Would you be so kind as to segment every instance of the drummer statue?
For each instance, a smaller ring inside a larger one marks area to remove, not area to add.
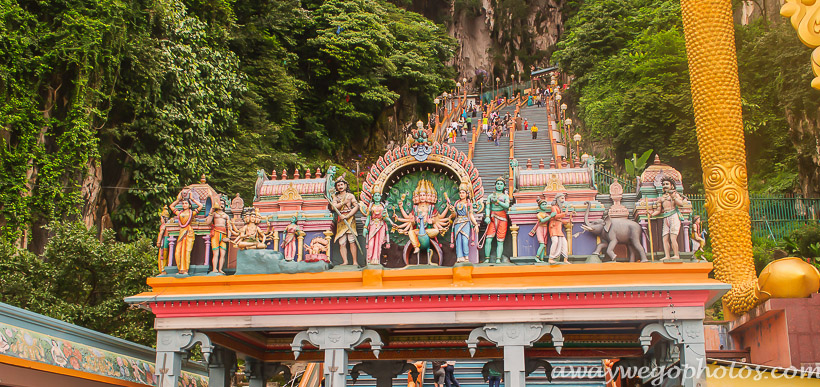
[[[359,211],[359,205],[354,195],[350,192],[349,183],[345,180],[344,175],[335,180],[335,192],[330,203],[337,213],[336,231],[334,241],[339,243],[341,256],[343,261],[342,264],[347,265],[357,263],[357,240],[358,234],[356,228],[355,214]],[[349,248],[351,260],[348,260],[348,248]]]

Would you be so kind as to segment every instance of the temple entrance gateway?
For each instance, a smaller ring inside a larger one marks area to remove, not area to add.
[[[358,198],[340,186],[335,168],[312,175],[283,171],[281,180],[260,171],[252,207],[230,204],[220,196],[238,239],[228,248],[228,275],[205,276],[196,268],[169,266],[166,277],[148,279],[153,290],[126,299],[149,308],[157,316],[158,342],[157,362],[169,365],[162,381],[176,383],[176,366],[193,343],[199,343],[211,364],[212,386],[223,386],[234,356],[247,358],[253,385],[262,385],[267,377],[293,361],[323,361],[325,386],[343,387],[350,362],[392,361],[394,366],[408,359],[481,359],[492,369],[502,368],[508,385],[524,386],[527,369],[545,359],[595,359],[619,362],[623,367],[653,367],[675,364],[683,370],[682,386],[704,385],[705,353],[703,331],[704,308],[723,295],[727,311],[740,314],[754,306],[761,298],[750,259],[745,163],[730,4],[684,0],[682,6],[698,132],[714,244],[717,280],[708,278],[713,264],[692,260],[686,231],[692,208],[681,194],[684,183],[672,168],[658,163],[629,196],[611,188],[609,197],[598,195],[590,163],[541,163],[536,170],[528,160],[524,168],[514,158],[514,131],[510,133],[510,165],[496,171],[480,171],[472,164],[472,154],[435,140],[442,136],[419,124],[403,145],[386,152],[370,169]],[[169,240],[196,246],[206,239],[204,225],[213,207],[198,205],[189,188],[172,207],[179,217],[168,222]],[[559,263],[539,262],[539,249],[555,250],[566,259]],[[519,231],[538,227],[540,221],[550,222],[549,239]],[[361,245],[383,250],[385,255],[348,262],[345,253],[362,258],[367,252]],[[175,258],[198,265],[202,251],[195,248]],[[665,262],[653,262],[656,243],[669,247]],[[417,262],[438,254],[439,267],[412,264],[413,253]],[[496,181],[495,192],[485,195],[481,179]],[[240,233],[247,225],[257,225],[261,234]],[[286,260],[280,240],[299,243],[288,247]],[[400,256],[399,265],[389,265],[391,254]],[[626,244],[637,262],[627,262]],[[481,252],[484,243],[502,243]],[[639,246],[650,253],[643,263]],[[311,241],[309,260],[303,241]],[[481,263],[492,251],[493,263]]]

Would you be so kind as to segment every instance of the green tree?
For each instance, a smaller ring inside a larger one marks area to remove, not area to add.
[[[54,236],[49,241],[42,256],[37,256],[27,251],[15,247],[5,240],[0,243],[0,301],[51,317],[125,339],[148,345],[155,344],[155,334],[152,329],[153,317],[149,312],[129,308],[122,299],[149,290],[144,279],[157,274],[157,251],[147,238],[131,243],[116,242],[113,231],[104,232],[101,239],[93,232],[88,231],[82,223],[75,222],[66,224],[54,223],[50,226]]]

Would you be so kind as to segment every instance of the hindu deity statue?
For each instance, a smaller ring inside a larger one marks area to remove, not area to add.
[[[470,186],[466,183],[462,183],[459,187],[459,198],[454,205],[450,205],[450,210],[453,211],[454,221],[452,237],[454,240],[454,245],[456,252],[457,262],[469,262],[469,249],[470,241],[475,241],[474,229],[477,229],[478,225],[473,214],[473,204],[470,198]]]
[[[677,192],[675,183],[672,178],[667,176],[661,179],[663,194],[659,199],[655,210],[651,216],[660,216],[663,220],[662,232],[664,253],[666,255],[661,260],[675,259],[679,259],[678,235],[680,231],[683,216],[678,208],[686,205],[687,201],[681,194]],[[670,257],[670,249],[673,255]]]
[[[307,262],[311,262],[322,261],[329,262],[328,252],[329,250],[329,244],[328,240],[322,237],[315,237],[311,240],[310,245],[305,244],[304,246],[307,251],[307,253],[304,260]]]
[[[485,234],[486,235],[485,250],[485,256],[488,261],[491,259],[493,240],[497,240],[495,263],[500,263],[503,250],[504,241],[506,237],[508,226],[507,212],[511,204],[510,196],[504,192],[506,185],[503,175],[497,179],[495,183],[495,191],[488,196],[485,211],[484,222],[488,224]]]
[[[555,263],[557,258],[564,257],[564,263],[568,262],[568,243],[564,231],[564,223],[568,221],[568,215],[565,211],[565,194],[559,192],[556,196],[551,205],[551,212],[548,218],[549,222],[549,231],[551,244],[549,258],[549,263]]]
[[[398,217],[394,213],[394,218],[399,224],[397,228],[398,232],[408,236],[414,248],[414,254],[418,254],[422,248],[427,252],[429,259],[432,247],[431,240],[443,233],[449,228],[450,219],[447,215],[449,209],[445,206],[443,212],[439,213],[435,206],[437,202],[437,191],[430,181],[422,179],[418,183],[413,195],[413,206],[410,214],[405,210],[404,205],[407,194],[402,194],[399,206],[402,216]]]
[[[258,225],[261,220],[259,213],[252,213],[244,217],[245,224],[240,230],[232,230],[237,236],[232,242],[234,246],[242,250],[251,249],[266,249],[266,236],[265,234]]]
[[[227,254],[227,242],[230,237],[228,223],[230,222],[230,218],[223,210],[221,203],[215,203],[211,213],[206,219],[206,224],[210,225],[210,237],[213,260],[214,260],[212,273],[226,274],[223,271],[225,263],[225,258]]]
[[[349,183],[345,180],[344,175],[335,180],[334,186],[336,191],[329,202],[337,215],[336,232],[334,242],[338,242],[340,246],[340,253],[343,261],[342,264],[347,265],[357,263],[358,233],[356,227],[355,215],[359,210],[359,204],[354,195],[349,191]],[[350,255],[352,259],[348,261],[348,245],[349,247]]]
[[[190,265],[191,253],[195,240],[195,236],[192,224],[196,214],[202,206],[195,196],[190,194],[190,190],[184,190],[178,194],[177,198],[173,203],[169,205],[169,209],[177,216],[180,228],[174,254],[178,269],[178,274],[187,274]],[[182,204],[182,210],[178,210],[175,206],[181,202]]]
[[[549,224],[550,218],[549,214],[550,208],[550,202],[543,197],[542,197],[537,200],[539,211],[536,215],[536,219],[537,221],[533,228],[528,235],[535,236],[539,243],[539,247],[536,253],[536,260],[539,262],[543,262],[547,255],[546,244],[549,237]]]
[[[367,216],[363,232],[364,236],[367,241],[367,264],[380,264],[380,258],[383,244],[386,242],[389,249],[389,234],[387,228],[387,224],[390,220],[385,207],[381,201],[382,197],[380,192],[373,193],[372,201],[366,209],[363,209],[363,213]]]
[[[165,274],[165,268],[168,264],[169,254],[169,238],[166,226],[169,220],[169,213],[167,208],[163,208],[160,217],[161,222],[156,245],[159,249],[158,258],[158,265],[161,274]]]
[[[701,216],[699,214],[693,218],[691,228],[691,239],[693,247],[692,250],[695,251],[703,251],[703,247],[705,246],[705,238],[703,229]]]
[[[299,220],[295,214],[291,219],[291,223],[287,226],[283,232],[282,243],[283,252],[285,260],[291,261],[295,259],[298,245],[297,242],[298,237],[303,234],[297,222]]]

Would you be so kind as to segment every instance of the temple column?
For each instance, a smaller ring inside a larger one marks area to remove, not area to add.
[[[236,369],[237,356],[234,351],[221,347],[215,346],[208,364],[209,378],[209,387],[230,387],[231,383],[231,379]]]
[[[305,235],[303,232],[299,232],[297,238],[297,243],[298,251],[297,256],[295,260],[300,262],[304,260],[304,243]]]
[[[332,262],[332,245],[333,247],[332,240],[333,232],[329,230],[325,230],[323,233],[327,242],[328,250],[327,252],[328,262]]]
[[[208,271],[210,271],[211,251],[211,238],[209,234],[201,236],[203,238],[205,245],[205,261],[204,265],[208,267]]]
[[[300,355],[303,343],[307,342],[324,351],[324,367],[325,387],[345,387],[348,361],[348,351],[369,340],[371,348],[377,358],[382,346],[381,338],[377,332],[357,326],[349,326],[345,327],[313,327],[297,334],[291,345],[296,359]]]
[[[482,338],[503,348],[504,354],[504,373],[505,387],[526,387],[525,359],[524,350],[545,335],[550,333],[556,351],[560,353],[563,343],[563,336],[559,328],[549,324],[535,323],[502,323],[500,324],[490,324],[474,329],[470,334],[466,342],[471,356],[474,356],[480,338]]]
[[[168,263],[167,267],[176,266],[175,263],[175,247],[177,238],[173,236],[168,236],[169,246]]]
[[[511,233],[512,239],[512,257],[518,257],[518,236],[520,227],[518,225],[514,224],[509,228]]]
[[[157,335],[156,363],[155,376],[158,386],[176,386],[180,377],[182,360],[189,349],[200,343],[202,352],[206,362],[210,362],[210,356],[213,351],[213,347],[209,338],[203,333],[190,330],[158,330]]]
[[[652,341],[651,333],[656,333],[665,339],[670,341],[680,349],[680,384],[685,387],[706,387],[706,376],[705,372],[706,364],[705,341],[702,320],[669,320],[664,322],[649,324],[642,329],[639,339],[645,353],[648,349]]]

